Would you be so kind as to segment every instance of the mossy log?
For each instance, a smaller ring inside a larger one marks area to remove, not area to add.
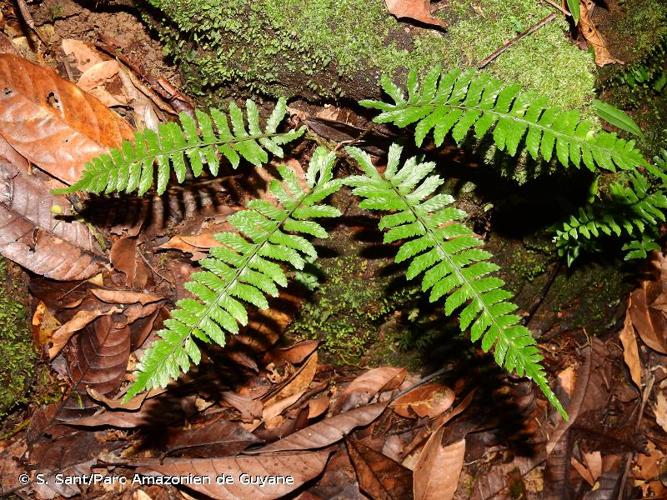
[[[400,79],[407,69],[417,69],[421,74],[439,63],[445,68],[473,68],[505,43],[553,12],[553,8],[542,2],[531,0],[453,0],[431,5],[449,26],[446,32],[398,21],[388,13],[383,0],[206,0],[199,2],[184,0],[150,0],[154,24],[159,30],[168,50],[180,64],[189,91],[206,95],[217,89],[225,96],[252,93],[270,96],[300,97],[317,101],[343,98],[355,100],[379,96],[378,78],[383,72]],[[491,63],[485,70],[506,81],[516,83],[547,96],[560,106],[585,111],[594,93],[594,66],[591,54],[577,48],[567,37],[569,26],[565,18],[559,18],[518,42]]]

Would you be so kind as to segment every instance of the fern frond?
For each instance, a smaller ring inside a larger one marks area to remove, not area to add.
[[[562,165],[584,166],[593,171],[600,168],[612,171],[616,169],[633,169],[640,166],[651,168],[632,141],[626,141],[611,133],[594,131],[594,123],[582,119],[577,111],[566,111],[550,106],[546,100],[522,91],[515,85],[507,86],[485,74],[455,70],[445,73],[437,66],[419,83],[415,72],[410,73],[407,80],[408,96],[386,76],[381,79],[382,88],[393,102],[370,100],[362,101],[360,105],[382,111],[373,121],[380,123],[391,123],[402,128],[415,123],[415,142],[420,145],[432,130],[435,145],[440,146],[449,132],[459,144],[472,129],[478,139],[491,132],[495,146],[513,156],[523,145],[533,159],[542,158],[549,162],[554,156]]]
[[[163,194],[173,170],[179,183],[185,180],[188,165],[194,177],[200,176],[206,165],[211,175],[217,175],[219,167],[219,155],[224,156],[235,169],[243,158],[257,167],[268,162],[268,151],[278,157],[283,157],[282,145],[294,140],[303,134],[304,129],[293,130],[283,133],[276,131],[287,110],[286,101],[280,98],[262,131],[257,107],[253,101],[247,99],[245,118],[242,110],[233,102],[229,105],[228,113],[212,108],[208,114],[196,109],[196,120],[184,113],[179,114],[179,123],[172,122],[160,124],[157,133],[148,129],[137,132],[133,142],[125,141],[119,149],[112,149],[109,153],[96,157],[85,165],[81,178],[74,185],[56,192],[62,194],[84,191],[93,193],[130,192],[138,191],[141,196],[153,186],[155,174],[155,164],[157,164],[157,194]]]
[[[198,364],[200,360],[200,351],[195,340],[224,345],[226,333],[237,333],[240,325],[247,324],[247,303],[262,309],[268,307],[266,296],[278,296],[278,286],[287,286],[286,274],[279,263],[284,263],[298,270],[303,269],[305,262],[317,257],[315,247],[302,235],[326,238],[327,234],[323,226],[310,219],[341,216],[336,208],[319,203],[340,188],[340,181],[333,179],[332,170],[336,156],[319,147],[311,160],[306,177],[306,186],[302,187],[294,171],[285,166],[277,168],[284,182],[270,182],[270,190],[279,202],[275,204],[258,199],[249,202],[246,209],[230,216],[228,221],[239,231],[218,233],[215,237],[223,246],[211,248],[208,257],[200,261],[203,270],[194,274],[185,286],[194,297],[179,300],[162,330],[158,333],[159,339],[146,351],[141,360],[136,380],[127,393],[127,399],[146,389],[165,386],[168,382],[189,369],[191,363]]]
[[[467,216],[465,212],[451,206],[454,198],[445,194],[434,194],[444,182],[438,175],[431,175],[435,167],[434,163],[420,163],[413,157],[399,167],[401,147],[394,145],[390,148],[386,170],[381,175],[372,164],[368,155],[357,148],[347,148],[347,152],[357,161],[365,175],[350,177],[344,181],[353,187],[353,193],[363,199],[359,206],[366,209],[392,212],[380,219],[379,228],[385,231],[384,243],[406,240],[400,247],[395,259],[397,263],[410,261],[405,277],[412,279],[421,276],[423,292],[430,291],[429,299],[433,302],[445,296],[445,312],[448,316],[462,307],[459,317],[460,327],[464,331],[470,328],[472,342],[480,340],[484,352],[493,348],[496,362],[510,371],[532,379],[561,414],[566,416],[563,407],[549,387],[545,372],[540,363],[542,358],[530,331],[520,324],[520,317],[513,313],[518,307],[510,301],[511,294],[503,289],[504,281],[490,275],[499,269],[490,259],[492,254],[480,248],[482,243],[469,228],[458,222]]]
[[[638,172],[630,172],[623,175],[609,186],[609,198],[603,202],[591,203],[579,209],[578,214],[573,216],[555,231],[554,241],[558,248],[559,255],[566,256],[569,266],[581,252],[581,241],[605,237],[617,237],[628,236],[640,239],[627,249],[631,251],[625,259],[640,258],[642,255],[642,248],[653,248],[647,242],[656,240],[658,225],[666,221],[667,197],[663,187],[652,186],[650,179]],[[657,162],[655,167],[662,168]]]

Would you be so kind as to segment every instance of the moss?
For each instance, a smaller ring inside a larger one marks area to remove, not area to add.
[[[437,14],[449,20],[450,28],[447,32],[410,27],[389,15],[382,0],[258,0],[251,2],[240,0],[205,0],[199,3],[180,0],[151,0],[151,4],[165,15],[159,26],[169,52],[181,63],[190,90],[202,92],[219,87],[231,88],[274,96],[299,94],[325,98],[342,97],[353,87],[360,91],[353,99],[376,91],[379,73],[401,75],[407,67],[423,72],[438,64],[448,67],[473,67],[518,32],[534,24],[550,12],[550,8],[532,0],[455,0]],[[566,23],[558,20],[519,42],[488,66],[488,70],[501,79],[518,83],[543,94],[565,107],[584,109],[593,95],[594,79],[592,57],[573,46],[565,37]]]
[[[10,282],[5,261],[0,258],[0,357],[2,361],[0,368],[0,418],[4,418],[10,411],[28,401],[29,388],[33,380],[37,356],[33,348],[31,336],[28,330],[26,310],[23,304],[15,300],[18,290]]]
[[[395,311],[399,311],[418,294],[414,287],[403,287],[395,291],[389,291],[392,277],[378,276],[370,267],[369,260],[355,255],[347,255],[321,259],[318,266],[323,275],[313,298],[303,306],[298,315],[287,331],[287,335],[298,340],[307,338],[321,340],[325,359],[344,365],[359,365],[363,360],[364,364],[373,364],[373,360],[381,360],[386,363],[397,354],[397,335],[393,328],[388,327],[393,323],[384,321]],[[368,356],[369,349],[374,352]]]

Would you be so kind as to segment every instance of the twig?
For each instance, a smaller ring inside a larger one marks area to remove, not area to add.
[[[478,69],[482,69],[485,67],[517,42],[540,29],[557,18],[557,13],[551,13],[529,29],[519,34],[513,39],[506,42],[503,46],[499,48],[490,55],[480,62],[477,66]]]
[[[16,0],[17,5],[21,16],[24,22],[37,37],[44,45],[48,46],[48,45],[41,35],[37,29],[33,19],[30,13],[25,0]]]
[[[552,6],[563,13],[566,17],[571,17],[572,15],[569,11],[560,5],[555,2],[551,0],[542,0]]]

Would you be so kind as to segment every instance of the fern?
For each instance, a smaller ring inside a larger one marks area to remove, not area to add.
[[[70,187],[56,191],[61,194],[83,191],[95,193],[130,192],[137,191],[141,195],[148,191],[154,184],[154,163],[157,163],[157,193],[162,194],[166,189],[172,170],[180,184],[185,180],[188,162],[192,173],[196,177],[201,175],[206,164],[211,175],[217,175],[219,166],[219,155],[224,156],[236,169],[242,158],[257,166],[268,162],[268,152],[280,157],[284,156],[281,146],[301,136],[304,130],[292,130],[286,133],[279,133],[277,129],[287,110],[286,100],[280,99],[262,130],[260,126],[259,112],[254,102],[249,99],[246,103],[247,129],[242,110],[234,103],[230,103],[228,115],[214,107],[209,114],[196,110],[196,120],[184,113],[179,114],[180,125],[173,122],[160,124],[157,133],[148,129],[137,132],[133,142],[125,141],[119,149],[113,149],[107,154],[99,156],[87,163],[80,179]]]
[[[602,203],[591,203],[579,209],[578,214],[574,215],[555,232],[554,241],[558,248],[559,255],[565,256],[570,266],[583,250],[582,241],[608,236],[619,238],[623,236],[636,237],[640,240],[633,240],[626,245],[626,260],[645,257],[646,250],[652,249],[658,236],[658,225],[666,221],[667,199],[663,186],[657,187],[651,185],[650,179],[638,172],[624,173],[620,179],[609,185],[609,198]],[[656,167],[661,167],[656,160]]]
[[[353,193],[363,199],[359,206],[366,209],[393,212],[380,218],[379,228],[387,231],[384,238],[385,244],[407,239],[398,250],[396,262],[410,261],[405,277],[413,279],[422,274],[422,290],[431,292],[429,298],[433,302],[446,295],[445,312],[448,316],[464,305],[459,317],[461,330],[470,329],[472,342],[480,340],[484,352],[494,348],[494,358],[499,365],[533,380],[562,415],[566,417],[563,407],[549,387],[545,372],[540,363],[542,358],[529,330],[520,324],[520,317],[513,313],[518,307],[510,301],[511,294],[503,289],[504,281],[489,275],[499,269],[497,265],[489,261],[491,254],[479,247],[483,244],[470,229],[458,222],[466,216],[465,212],[450,206],[454,198],[445,194],[434,194],[444,181],[439,176],[431,174],[435,167],[435,163],[420,163],[413,157],[399,168],[401,147],[394,145],[390,148],[386,170],[381,175],[372,164],[368,155],[357,148],[347,148],[347,152],[357,161],[365,175],[347,178],[345,182],[353,187]]]
[[[223,245],[211,249],[208,257],[200,262],[204,270],[193,274],[191,280],[185,286],[195,298],[180,299],[165,326],[158,334],[160,338],[147,350],[141,360],[136,380],[127,393],[126,399],[152,387],[164,387],[168,382],[189,369],[191,363],[199,364],[201,355],[195,340],[225,345],[225,332],[236,334],[240,326],[247,323],[246,303],[262,308],[268,307],[266,295],[274,296],[278,294],[277,286],[287,286],[285,273],[277,262],[284,262],[298,270],[303,269],[305,262],[317,256],[315,248],[302,234],[326,239],[327,234],[323,227],[310,219],[324,217],[336,217],[341,215],[336,208],[318,203],[339,189],[340,181],[331,179],[335,155],[319,147],[313,156],[306,174],[306,187],[302,188],[294,171],[285,166],[277,168],[284,182],[272,181],[270,191],[279,200],[277,205],[258,199],[249,202],[246,210],[235,213],[227,219],[239,231],[218,233],[214,237]]]
[[[619,169],[633,169],[639,166],[652,168],[636,147],[634,141],[626,141],[611,133],[601,132],[595,134],[593,122],[581,119],[578,112],[562,110],[548,105],[546,100],[521,91],[518,85],[507,86],[483,73],[463,72],[457,69],[444,73],[437,66],[419,83],[415,72],[410,72],[407,81],[408,96],[385,75],[381,80],[382,88],[393,102],[370,100],[361,101],[361,105],[382,111],[373,121],[380,123],[391,123],[401,128],[415,123],[415,142],[420,145],[432,130],[435,145],[440,146],[449,132],[459,144],[473,128],[478,139],[492,131],[494,142],[499,149],[513,156],[523,144],[533,159],[543,158],[549,162],[554,156],[562,165],[579,167],[583,164],[592,171],[601,168],[612,171]]]

